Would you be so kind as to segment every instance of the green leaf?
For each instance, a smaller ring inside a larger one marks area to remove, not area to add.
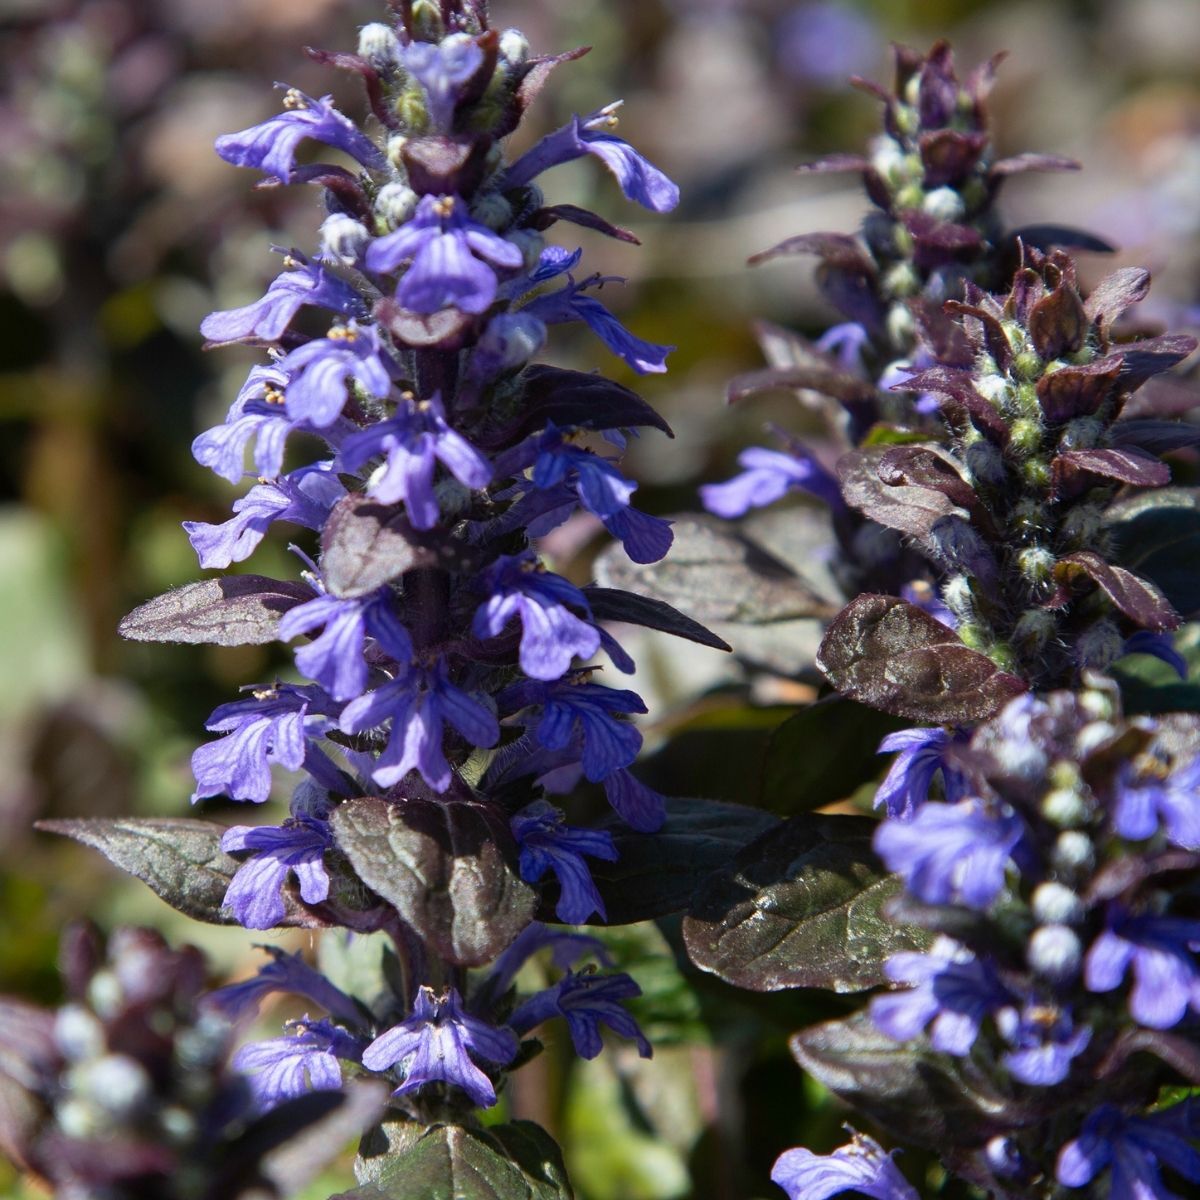
[[[534,891],[520,879],[516,866],[516,849],[506,820],[498,808],[476,801],[407,799],[395,805],[377,797],[348,800],[336,807],[331,818],[335,838],[361,880],[387,902],[437,953],[458,966],[480,966],[492,960],[522,931],[532,918],[536,899]]]
[[[361,1186],[329,1200],[486,1200],[573,1200],[559,1148],[539,1126],[523,1120],[484,1129],[459,1125],[424,1125],[397,1117],[379,1125],[364,1137],[355,1172]]]
[[[883,963],[892,953],[922,947],[930,941],[923,932],[894,925],[881,914],[882,906],[901,889],[898,878],[883,873],[871,849],[871,836],[878,822],[858,817],[811,816],[794,818],[759,838],[700,887],[684,925],[684,940],[693,963],[735,986],[765,992],[805,986],[849,993],[884,983]]]
[[[885,735],[900,728],[903,721],[843,697],[831,696],[799,710],[776,730],[767,749],[762,782],[762,807],[786,816],[811,811],[846,797],[879,774],[884,763],[877,755],[879,742]]]
[[[36,823],[36,829],[65,836],[99,851],[114,865],[142,880],[164,901],[189,917],[212,924],[239,924],[223,904],[225,893],[241,863],[221,849],[220,842],[225,828],[214,823],[184,818],[47,819]],[[282,925],[315,928],[326,924],[293,897],[290,886],[283,894],[287,913]]]
[[[1114,561],[1157,584],[1175,608],[1186,618],[1200,614],[1200,489],[1169,488],[1150,493],[1139,504],[1127,503],[1115,506],[1108,513],[1109,527],[1115,538]]]
[[[707,800],[670,798],[667,802],[667,818],[662,828],[653,834],[638,833],[614,817],[599,826],[611,830],[619,856],[616,862],[591,861],[591,872],[607,908],[607,924],[620,925],[657,918],[686,910],[697,887],[741,849],[779,822],[769,814],[743,806]]]
[[[925,1040],[897,1042],[879,1031],[865,1012],[846,1019],[817,1025],[794,1036],[790,1043],[793,1055],[806,1072],[902,1140],[931,1149],[981,1144],[993,1136],[1047,1118],[1061,1103],[1050,1089],[1021,1089],[1020,1101],[1004,1094],[969,1058],[957,1058],[935,1052]]]

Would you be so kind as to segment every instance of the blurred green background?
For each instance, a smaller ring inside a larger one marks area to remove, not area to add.
[[[254,299],[277,269],[269,243],[311,247],[319,215],[317,196],[299,189],[252,190],[253,175],[224,165],[210,149],[215,134],[247,126],[275,111],[277,78],[360,111],[353,85],[304,59],[301,45],[352,48],[357,25],[379,17],[382,4],[351,0],[6,0],[0,3],[0,145],[5,165],[0,200],[0,673],[0,899],[0,989],[51,1003],[58,995],[54,961],[59,928],[74,916],[149,923],[208,948],[222,977],[253,967],[249,935],[193,925],[84,850],[30,832],[37,817],[187,812],[190,756],[210,709],[279,665],[270,648],[211,649],[125,645],[114,634],[118,618],[141,600],[199,574],[180,521],[223,519],[235,491],[192,463],[190,439],[221,418],[254,354],[201,352],[197,324],[208,311]],[[832,150],[858,150],[876,129],[877,105],[842,82],[851,73],[887,79],[887,43],[952,38],[962,67],[1007,49],[992,106],[999,150],[1068,153],[1085,163],[1081,174],[1017,179],[1003,198],[1009,222],[1060,221],[1092,229],[1122,246],[1117,259],[1149,266],[1157,279],[1146,321],[1195,329],[1200,313],[1200,11],[1195,0],[913,0],[794,4],[778,0],[494,0],[494,23],[523,27],[538,52],[589,44],[593,53],[554,76],[517,148],[568,117],[623,96],[622,132],[679,182],[685,199],[672,217],[641,220],[590,161],[561,169],[546,182],[555,199],[588,205],[639,233],[639,250],[581,234],[591,268],[630,277],[623,295],[605,295],[640,336],[677,345],[669,374],[635,382],[672,423],[677,438],[645,437],[628,459],[643,507],[659,513],[694,508],[697,484],[724,476],[767,419],[791,420],[785,403],[726,408],[725,380],[760,363],[749,322],[759,316],[815,332],[831,321],[799,259],[748,270],[746,256],[798,231],[855,228],[864,207],[851,179],[796,179],[793,165]],[[671,924],[612,931],[612,941],[647,993],[639,1010],[659,1050],[648,1065],[623,1048],[582,1065],[559,1044],[516,1078],[512,1110],[542,1121],[561,1141],[583,1200],[766,1197],[769,1163],[787,1145],[832,1146],[842,1115],[790,1064],[786,1034],[832,1011],[828,996],[746,997],[676,967]],[[655,645],[642,656],[652,738],[712,714],[702,695],[730,682],[731,666],[710,651]],[[588,337],[563,330],[549,348],[558,361],[636,381]],[[748,721],[746,762],[712,781],[713,793],[733,800],[776,716],[768,709]],[[289,572],[283,538],[260,550],[256,570]]]

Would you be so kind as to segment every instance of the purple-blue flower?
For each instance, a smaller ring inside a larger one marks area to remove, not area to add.
[[[505,555],[497,559],[481,576],[480,587],[489,596],[475,613],[472,629],[477,638],[498,637],[513,618],[520,618],[522,629],[519,654],[521,668],[531,678],[546,681],[557,680],[568,670],[575,655],[585,658],[595,655],[601,644],[600,634],[594,626],[571,611],[568,605],[581,610],[590,618],[590,607],[584,594],[568,581],[542,568],[532,556]]]
[[[899,752],[877,790],[874,800],[874,807],[885,806],[889,818],[909,819],[928,799],[934,776],[941,772],[945,799],[952,803],[962,799],[968,789],[965,777],[946,755],[947,748],[967,741],[965,734],[935,727],[906,729],[887,735],[878,746],[878,753]]]
[[[834,325],[817,340],[816,344],[819,349],[833,355],[842,369],[864,376],[863,350],[871,338],[867,331],[860,323],[852,321]]]
[[[385,587],[364,597],[342,599],[329,595],[321,595],[288,611],[280,621],[279,636],[284,641],[321,627],[321,633],[310,643],[297,649],[295,655],[296,664],[303,673],[320,684],[335,700],[351,700],[362,694],[367,682],[367,665],[362,654],[367,636],[374,638],[384,652],[403,665],[412,658],[412,643],[407,631],[394,614],[389,590]]]
[[[363,1020],[363,1013],[355,1002],[310,965],[297,953],[288,953],[276,947],[263,946],[272,960],[251,978],[214,990],[205,999],[205,1003],[235,1021],[254,1013],[267,995],[282,992],[305,997],[340,1019],[353,1023]]]
[[[334,504],[347,494],[345,488],[330,468],[332,464],[323,463],[299,469],[277,480],[258,484],[232,505],[234,517],[222,524],[185,521],[183,525],[204,569],[221,569],[249,558],[275,521],[289,522],[314,530],[322,528]]]
[[[496,998],[503,996],[512,985],[520,969],[529,958],[543,949],[550,948],[553,966],[564,971],[586,956],[594,956],[602,965],[612,966],[612,959],[604,945],[597,937],[550,927],[539,922],[532,922],[494,962],[485,983],[481,986],[489,997]]]
[[[793,489],[807,491],[835,507],[841,505],[841,495],[836,479],[815,459],[798,446],[785,452],[758,447],[750,447],[738,454],[738,462],[745,470],[724,483],[703,485],[700,489],[701,500],[707,510],[728,520],[742,516],[751,509],[772,504]]]
[[[1200,1184],[1200,1157],[1193,1144],[1200,1132],[1200,1102],[1189,1098],[1169,1108],[1143,1116],[1124,1115],[1113,1105],[1101,1105],[1084,1123],[1079,1136],[1061,1147],[1055,1172],[1059,1182],[1069,1188],[1089,1188],[1101,1171],[1110,1167],[1109,1200],[1179,1200],[1178,1195],[1164,1184],[1160,1170],[1165,1166],[1193,1184]]]
[[[1186,680],[1189,673],[1188,662],[1174,647],[1174,635],[1169,632],[1153,632],[1145,629],[1136,631],[1126,638],[1119,657],[1136,654],[1143,654],[1158,658],[1173,668],[1182,680]]]
[[[1068,1077],[1074,1059],[1085,1050],[1091,1040],[1092,1030],[1087,1026],[1075,1027],[1070,1012],[1055,1005],[1030,1001],[1020,1009],[1006,1008],[997,1015],[997,1028],[1013,1048],[1002,1056],[1001,1061],[1011,1075],[1020,1082],[1031,1086],[1046,1087],[1058,1084]]]
[[[288,1024],[295,1032],[290,1036],[249,1043],[240,1048],[232,1060],[235,1067],[245,1073],[259,1107],[268,1110],[286,1100],[319,1090],[338,1090],[342,1085],[342,1075],[339,1059],[358,1061],[362,1043],[327,1020],[311,1021],[306,1019]]]
[[[364,302],[355,290],[320,264],[307,261],[292,251],[285,258],[285,270],[269,286],[264,296],[257,301],[237,309],[214,312],[203,320],[200,327],[203,335],[214,343],[228,343],[254,338],[267,342],[277,341],[303,306],[315,306],[349,317],[362,316],[365,312]]]
[[[378,1037],[363,1051],[362,1062],[369,1070],[382,1072],[397,1066],[405,1078],[394,1094],[406,1094],[428,1083],[441,1082],[461,1087],[479,1107],[489,1107],[497,1101],[492,1080],[472,1061],[472,1055],[491,1064],[505,1065],[517,1054],[518,1042],[510,1030],[497,1028],[465,1012],[457,991],[451,988],[440,998],[428,987],[421,987],[418,993],[411,1016]]]
[[[439,510],[433,483],[437,460],[442,462],[454,477],[467,488],[483,488],[491,481],[492,469],[487,459],[447,423],[440,396],[436,393],[426,401],[403,400],[394,418],[374,424],[347,439],[341,448],[341,461],[347,468],[356,469],[375,456],[382,455],[386,461],[370,476],[367,493],[381,503],[390,504],[403,500],[414,529],[430,529],[438,522]]]
[[[612,772],[602,781],[607,801],[628,825],[641,832],[656,832],[662,825],[666,817],[665,798],[659,793],[636,779],[629,770],[622,768]]]
[[[296,150],[303,140],[312,139],[344,151],[365,167],[378,169],[385,165],[384,157],[372,141],[357,129],[354,123],[334,107],[331,95],[315,99],[289,87],[284,96],[284,112],[248,129],[218,137],[215,144],[218,155],[232,165],[257,168],[285,183],[290,183]]]
[[[1138,1023],[1149,1028],[1162,1029],[1173,1027],[1183,1019],[1189,1008],[1200,1014],[1200,971],[1193,948],[1200,942],[1200,921],[1176,917],[1151,915],[1133,916],[1114,908],[1109,914],[1109,925],[1093,942],[1085,957],[1083,982],[1091,992],[1108,992],[1120,986],[1132,966],[1134,982],[1129,998],[1129,1011]]]
[[[942,602],[933,586],[924,580],[917,579],[902,585],[900,591],[901,598],[918,607],[951,629],[957,629],[959,622],[953,612]]]
[[[583,856],[588,856],[606,861],[616,861],[618,856],[611,833],[566,825],[561,811],[542,799],[525,807],[512,818],[511,827],[519,848],[519,867],[522,878],[531,883],[538,882],[549,869],[554,873],[560,885],[560,897],[555,910],[559,920],[569,924],[583,924],[594,912],[606,921],[606,909]]]
[[[508,168],[503,179],[503,188],[509,189],[524,185],[548,169],[589,154],[597,158],[612,172],[625,196],[651,210],[659,213],[671,211],[679,201],[679,189],[667,176],[612,132],[619,125],[616,112],[620,105],[619,100],[583,118],[575,116],[571,122],[543,138]]]
[[[418,313],[432,313],[451,306],[470,314],[482,313],[493,303],[499,285],[495,268],[514,272],[524,264],[521,249],[469,217],[466,202],[457,196],[423,196],[413,217],[397,230],[373,241],[366,252],[366,265],[371,271],[383,273],[395,271],[405,260],[412,260],[396,288],[395,299],[405,308]]]
[[[225,852],[250,851],[254,853],[239,868],[230,883],[223,901],[245,928],[270,929],[284,919],[286,911],[281,892],[289,876],[295,874],[302,900],[308,904],[319,904],[329,897],[330,880],[323,861],[324,853],[334,845],[328,822],[315,817],[300,816],[287,819],[281,826],[233,826],[222,836],[221,847]]]
[[[984,1018],[1011,1003],[1011,996],[989,966],[949,940],[941,938],[929,954],[906,952],[889,957],[884,971],[893,982],[911,985],[908,990],[885,993],[874,998],[869,1009],[873,1023],[884,1033],[900,1042],[915,1039],[932,1022],[929,1032],[930,1044],[938,1051],[960,1057],[969,1053],[977,1038]]]
[[[557,984],[520,1003],[510,1019],[511,1026],[523,1035],[547,1020],[559,1017],[565,1018],[575,1051],[584,1059],[593,1059],[602,1051],[603,1043],[600,1027],[605,1024],[620,1036],[635,1041],[640,1056],[646,1058],[652,1055],[652,1048],[634,1019],[622,1005],[622,1001],[641,995],[641,988],[626,974],[599,975],[588,972],[577,974],[568,972]]]
[[[341,714],[340,728],[353,734],[392,721],[387,744],[372,767],[372,777],[385,788],[401,781],[411,770],[417,770],[429,786],[442,793],[451,783],[451,770],[444,753],[445,724],[453,726],[473,747],[493,747],[500,737],[496,716],[488,707],[450,682],[445,662],[439,659],[432,668],[414,667],[403,672],[397,678],[349,703]]]
[[[1200,849],[1200,755],[1176,767],[1166,775],[1135,775],[1129,771],[1117,782],[1113,811],[1113,827],[1121,836],[1133,840],[1142,840],[1153,836],[1161,826],[1165,828],[1168,838],[1178,846],[1192,850]]]
[[[578,283],[572,281],[562,288],[538,297],[525,306],[522,312],[533,316],[548,325],[582,320],[610,350],[639,374],[660,373],[667,371],[666,358],[676,347],[647,342],[628,331],[610,310],[594,297],[583,294],[586,289],[610,281],[597,275]]]
[[[326,337],[312,340],[290,352],[278,365],[289,377],[285,392],[286,413],[292,421],[304,421],[319,429],[332,425],[341,414],[347,398],[347,384],[352,378],[374,397],[385,398],[391,389],[391,377],[387,364],[387,356],[375,325],[360,326],[354,319],[345,324],[333,326]]]
[[[895,1151],[885,1152],[873,1139],[852,1130],[854,1140],[827,1156],[820,1156],[803,1147],[787,1150],[775,1161],[770,1178],[786,1192],[791,1200],[823,1200],[852,1190],[878,1200],[920,1200],[918,1193],[901,1175],[893,1160]]]
[[[874,837],[874,848],[890,870],[901,874],[909,891],[928,904],[962,903],[971,908],[986,909],[1004,888],[1006,868],[1023,837],[1025,828],[1016,813],[990,811],[977,801],[969,800],[957,804],[925,803],[909,821],[887,820],[880,825]]]
[[[305,762],[308,735],[319,735],[333,723],[328,719],[336,709],[319,687],[280,684],[255,692],[251,697],[219,706],[210,716],[205,728],[226,736],[196,748],[190,760],[197,784],[192,801],[224,794],[235,800],[267,801],[272,787],[271,764],[298,771]]]
[[[286,437],[294,426],[284,409],[284,392],[287,376],[273,364],[254,366],[230,409],[225,422],[197,436],[191,445],[195,460],[231,483],[238,483],[245,475],[245,448],[253,440],[255,444],[253,459],[256,475],[272,480],[282,472]]]
[[[463,87],[483,65],[483,53],[474,39],[466,34],[453,34],[438,43],[415,41],[400,51],[403,65],[420,83],[426,95],[428,111],[433,129],[440,133],[449,133],[452,129],[454,112]]]

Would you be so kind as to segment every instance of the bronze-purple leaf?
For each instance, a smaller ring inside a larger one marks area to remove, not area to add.
[[[1100,327],[1102,333],[1106,333],[1109,326],[1129,308],[1143,300],[1148,293],[1150,284],[1150,273],[1143,268],[1122,268],[1104,277],[1091,292],[1085,302],[1085,310],[1089,319]]]
[[[751,256],[748,261],[753,266],[780,255],[807,253],[815,254],[825,262],[839,267],[873,275],[875,271],[874,264],[855,237],[843,233],[817,232],[790,237],[770,248]]]
[[[1075,417],[1094,413],[1113,391],[1122,366],[1122,355],[1114,354],[1085,365],[1063,367],[1043,375],[1038,381],[1036,388],[1039,403],[1047,419],[1055,423],[1065,422]]]
[[[998,316],[980,303],[947,300],[944,306],[946,312],[963,317],[966,331],[978,348],[990,354],[1002,372],[1007,371],[1012,361],[1013,354]]]
[[[1127,448],[1065,450],[1052,460],[1052,493],[1055,498],[1068,498],[1094,485],[1096,478],[1108,479],[1143,487],[1162,487],[1170,481],[1170,470],[1164,463],[1140,451]]]
[[[1137,383],[1170,369],[1188,357],[1197,348],[1197,340],[1189,335],[1162,335],[1114,347],[1123,355],[1122,380]]]
[[[583,227],[589,228],[620,241],[630,244],[639,245],[640,241],[630,230],[615,225],[587,209],[571,204],[564,204],[541,207],[533,215],[530,224],[540,230],[548,228],[555,222],[561,220]]]
[[[809,163],[799,165],[795,170],[799,173],[838,173],[867,170],[870,166],[869,160],[861,155],[845,153],[835,153]]]
[[[1111,429],[1112,444],[1119,447],[1133,447],[1155,455],[1200,444],[1200,426],[1179,421],[1168,421],[1149,418],[1137,418],[1116,422]]]
[[[980,132],[969,133],[943,128],[920,134],[919,149],[924,169],[924,185],[929,188],[939,187],[960,181],[976,166],[989,141],[988,134]]]
[[[1002,446],[1006,444],[1009,436],[1009,426],[994,406],[976,390],[970,371],[946,366],[936,366],[909,376],[895,389],[928,392],[948,398],[949,404],[944,406],[953,413],[957,409],[962,422],[968,420],[993,443]]]
[[[844,403],[861,403],[873,400],[876,394],[873,384],[848,372],[815,363],[790,367],[768,367],[736,376],[728,385],[727,398],[730,403],[735,403],[750,396],[771,390],[790,389],[805,389],[818,392]]]
[[[1105,594],[1119,611],[1143,628],[1158,632],[1173,630],[1179,626],[1181,619],[1164,595],[1154,585],[1129,571],[1109,563],[1093,551],[1078,551],[1059,560],[1054,569],[1055,578],[1067,583],[1081,574],[1091,579]]]
[[[884,445],[851,451],[839,459],[836,470],[843,497],[847,504],[884,526],[923,540],[937,521],[951,515],[967,516],[966,512],[940,492],[924,486],[894,485],[885,483],[880,474],[880,466],[884,459],[897,448]]]
[[[954,459],[946,452],[935,446],[925,445],[905,445],[888,448],[878,462],[878,477],[888,486],[909,485],[938,492],[953,503],[969,512],[976,520],[987,519],[987,514],[971,484],[962,476]]]
[[[1043,359],[1052,360],[1081,349],[1090,326],[1083,304],[1074,287],[1065,281],[1034,304],[1028,318],[1028,331],[1038,353]]]
[[[471,194],[477,189],[486,169],[488,152],[492,144],[490,138],[476,135],[468,137],[425,136],[418,138],[408,138],[403,144],[402,155],[410,186],[419,194]]]
[[[330,593],[342,599],[351,599],[367,595],[392,579],[417,566],[430,564],[437,560],[437,554],[421,544],[427,538],[413,530],[402,507],[381,505],[360,494],[353,494],[340,499],[332,510],[321,533],[323,578]]]
[[[987,719],[1027,687],[1022,680],[999,669],[989,658],[963,645],[954,632],[921,609],[898,598],[868,593],[855,598],[831,623],[817,652],[817,665],[840,692],[886,712],[915,721],[948,723]]]
[[[994,177],[1003,177],[1031,171],[1064,171],[1079,170],[1082,165],[1078,161],[1064,156],[1034,153],[1023,153],[998,160],[991,167],[990,174]]]

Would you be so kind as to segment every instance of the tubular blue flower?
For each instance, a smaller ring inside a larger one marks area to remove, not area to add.
[[[870,340],[870,336],[867,331],[860,323],[851,321],[839,324],[832,327],[817,340],[816,344],[819,349],[834,355],[842,369],[864,376],[863,350]]]
[[[567,604],[580,609],[590,618],[592,612],[584,594],[569,582],[541,567],[532,555],[500,556],[481,576],[480,586],[489,596],[475,613],[472,629],[477,638],[498,637],[513,617],[519,617],[522,627],[519,655],[521,668],[531,678],[546,681],[558,679],[568,670],[574,657],[590,658],[600,648],[601,638],[596,628],[569,610]]]
[[[851,1191],[879,1200],[920,1200],[918,1193],[901,1175],[893,1160],[896,1151],[886,1152],[872,1139],[852,1130],[852,1141],[827,1156],[819,1156],[803,1147],[787,1150],[775,1161],[770,1178],[786,1192],[791,1200],[823,1200]]]
[[[728,519],[741,517],[751,509],[772,504],[793,489],[807,491],[834,507],[842,504],[838,482],[811,456],[798,446],[785,452],[758,447],[750,447],[738,454],[738,462],[745,470],[724,483],[703,485],[699,490],[705,508],[716,515]]]
[[[395,784],[416,769],[429,786],[442,793],[451,783],[451,770],[444,753],[444,726],[448,723],[462,734],[473,747],[493,747],[499,739],[499,727],[493,711],[450,682],[445,662],[439,659],[431,669],[411,668],[384,686],[366,693],[346,706],[340,718],[340,728],[353,734],[392,721],[388,742],[372,768],[372,777],[385,788]]]
[[[386,586],[366,596],[350,599],[321,595],[288,611],[279,622],[279,637],[285,641],[323,626],[322,632],[310,643],[296,650],[295,657],[299,669],[322,686],[335,700],[351,700],[362,694],[367,682],[367,665],[362,654],[368,634],[398,663],[405,664],[411,660],[413,651],[410,637],[392,609],[390,593]]]
[[[1057,1160],[1056,1177],[1062,1185],[1073,1188],[1087,1188],[1106,1167],[1112,1169],[1108,1193],[1112,1200],[1179,1200],[1178,1195],[1164,1184],[1160,1170],[1164,1165],[1190,1182],[1200,1184],[1200,1156],[1192,1144],[1200,1133],[1200,1102],[1190,1099],[1146,1116],[1128,1116],[1111,1105],[1102,1105],[1085,1120],[1079,1136],[1062,1147]]]
[[[286,437],[295,425],[287,418],[283,405],[283,394],[288,377],[274,365],[257,365],[252,368],[246,381],[230,409],[225,422],[197,436],[191,445],[195,460],[232,484],[239,482],[245,474],[245,448],[254,439],[255,443],[253,458],[256,475],[272,480],[282,472]]]
[[[222,836],[221,847],[226,853],[247,850],[255,853],[245,861],[231,880],[223,901],[245,928],[270,929],[284,919],[286,910],[280,893],[290,873],[296,876],[301,897],[308,904],[318,904],[328,898],[330,882],[323,860],[324,852],[334,846],[328,823],[315,817],[297,817],[286,820],[281,826],[233,826]]]
[[[609,309],[594,297],[582,294],[585,289],[611,281],[598,275],[577,284],[573,282],[558,290],[538,297],[524,307],[521,312],[535,317],[547,325],[583,321],[610,350],[639,374],[660,373],[667,371],[666,358],[676,347],[647,342],[629,332]]]
[[[457,991],[452,988],[439,999],[429,987],[421,987],[417,995],[412,1015],[375,1039],[363,1052],[362,1062],[369,1070],[382,1072],[398,1066],[405,1078],[393,1095],[407,1094],[428,1083],[443,1082],[462,1088],[476,1105],[490,1108],[497,1100],[492,1080],[472,1061],[472,1055],[489,1063],[505,1065],[515,1057],[519,1045],[511,1031],[494,1027],[465,1012]]]
[[[1119,657],[1136,654],[1143,654],[1158,658],[1173,668],[1182,680],[1186,680],[1189,673],[1188,662],[1175,648],[1173,634],[1168,632],[1153,632],[1149,630],[1138,630],[1125,639]]]
[[[295,1032],[290,1036],[245,1044],[234,1056],[232,1065],[246,1074],[257,1104],[262,1109],[270,1109],[286,1100],[319,1090],[338,1090],[343,1083],[339,1058],[358,1062],[361,1051],[361,1042],[326,1020],[312,1022],[306,1019],[288,1024]]]
[[[405,260],[412,260],[396,289],[395,298],[403,307],[418,313],[432,313],[451,306],[471,315],[484,312],[495,301],[498,284],[495,268],[514,272],[524,264],[521,249],[468,217],[467,205],[459,196],[423,196],[412,219],[397,230],[373,241],[366,252],[366,267],[375,272],[388,273],[397,269]]]
[[[636,758],[642,744],[642,735],[631,723],[619,719],[616,714],[647,712],[644,701],[633,691],[613,689],[587,681],[586,675],[577,675],[551,684],[519,683],[505,690],[499,698],[500,704],[516,704],[522,707],[536,705],[541,707],[541,717],[536,728],[536,736],[541,745],[553,750],[565,749],[579,736],[582,742],[582,763],[586,777],[593,782],[602,781],[618,769],[630,765]]]
[[[248,698],[219,706],[211,715],[205,728],[227,735],[195,749],[190,762],[198,785],[191,801],[222,794],[236,800],[267,801],[272,787],[271,764],[298,771],[305,762],[308,735],[319,735],[333,724],[329,719],[336,707],[319,687],[277,684]]]
[[[319,1005],[334,1016],[351,1023],[362,1021],[363,1013],[353,1000],[312,967],[297,953],[289,954],[276,947],[263,946],[272,959],[251,978],[216,989],[205,998],[205,1003],[231,1020],[237,1021],[256,1012],[263,999],[269,994],[283,992],[304,997]]]
[[[1076,1028],[1068,1011],[1053,1005],[1029,1002],[1019,1011],[1015,1008],[1005,1008],[997,1015],[997,1026],[1001,1034],[1015,1048],[1002,1056],[1001,1061],[1013,1077],[1026,1085],[1042,1087],[1053,1086],[1067,1078],[1075,1058],[1085,1050],[1091,1040],[1092,1030],[1087,1026]]]
[[[495,961],[483,986],[489,999],[502,997],[512,985],[520,969],[529,958],[543,949],[550,948],[552,962],[559,970],[565,970],[589,954],[605,966],[612,966],[612,959],[601,940],[589,935],[552,928],[538,922],[532,922]],[[477,993],[477,1006],[482,993]]]
[[[933,587],[925,580],[914,580],[901,586],[900,594],[903,599],[926,612],[951,629],[957,629],[959,623],[957,618],[941,600]]]
[[[874,837],[874,848],[891,871],[900,873],[909,891],[925,902],[935,904],[960,903],[975,909],[986,909],[1004,888],[1007,864],[1019,848],[1025,829],[1019,817],[1013,812],[989,813],[978,801],[970,800],[957,804],[925,803],[909,821],[887,820],[880,825]]]
[[[236,166],[257,168],[285,183],[290,183],[296,150],[303,140],[311,139],[344,151],[365,167],[378,169],[386,165],[384,157],[372,141],[357,129],[354,123],[334,107],[330,95],[315,99],[290,87],[285,93],[284,112],[250,128],[218,137],[215,143],[218,156]]]
[[[333,326],[327,337],[312,340],[290,352],[278,365],[290,377],[285,392],[286,413],[292,421],[306,421],[319,430],[329,426],[340,416],[346,401],[348,380],[353,379],[374,397],[385,398],[391,389],[391,379],[385,359],[386,355],[376,327],[372,325],[362,326],[353,319],[345,325]]]
[[[1084,982],[1090,992],[1105,992],[1118,988],[1132,966],[1134,982],[1129,998],[1129,1011],[1138,1023],[1149,1028],[1162,1029],[1173,1027],[1185,1017],[1189,1008],[1200,1014],[1200,972],[1193,948],[1200,940],[1200,921],[1168,916],[1133,916],[1115,908],[1109,912],[1108,927],[1093,942],[1085,957]]]
[[[347,494],[345,488],[331,470],[332,463],[323,463],[299,469],[273,482],[258,484],[233,505],[234,517],[224,523],[184,522],[183,526],[203,568],[220,569],[249,558],[275,521],[289,522],[314,530],[322,528],[334,504]]]
[[[539,882],[548,870],[553,871],[560,885],[560,897],[555,910],[560,920],[569,924],[582,924],[594,913],[607,920],[605,907],[584,859],[585,855],[607,861],[616,861],[618,856],[611,834],[605,831],[572,827],[565,824],[562,812],[542,799],[520,810],[511,820],[511,827],[519,848],[519,867],[522,879],[531,883]]]
[[[220,344],[255,338],[268,342],[277,341],[303,306],[320,307],[347,317],[363,316],[366,310],[362,299],[354,289],[317,263],[310,262],[295,252],[289,252],[285,258],[285,271],[276,277],[260,300],[236,309],[214,312],[201,321],[201,332],[211,343]]]
[[[905,729],[888,735],[880,742],[877,753],[899,752],[877,790],[873,803],[875,807],[885,806],[889,818],[908,819],[927,801],[934,776],[940,772],[946,801],[954,803],[966,795],[967,785],[964,775],[946,756],[947,749],[968,739],[962,731],[952,732],[937,727]]]
[[[403,65],[420,83],[426,95],[428,111],[434,130],[441,133],[451,133],[454,113],[464,85],[473,77],[483,64],[483,52],[473,38],[465,34],[454,34],[437,43],[415,41],[400,51]]]
[[[510,1018],[510,1025],[519,1033],[524,1034],[546,1021],[558,1017],[565,1017],[575,1050],[584,1059],[596,1058],[604,1046],[599,1026],[605,1025],[621,1036],[635,1041],[640,1057],[651,1058],[652,1048],[635,1021],[619,1002],[641,995],[641,989],[629,976],[622,973],[604,976],[589,973],[577,974],[569,972],[558,983],[521,1003]]]
[[[1121,836],[1133,840],[1143,840],[1157,833],[1161,824],[1172,842],[1181,847],[1192,850],[1200,849],[1200,756],[1176,767],[1162,778],[1127,775],[1118,781],[1113,809],[1113,826]]]
[[[869,1009],[873,1023],[884,1033],[900,1042],[915,1039],[931,1022],[930,1043],[937,1051],[960,1057],[969,1053],[977,1038],[984,1018],[1011,1004],[1012,997],[988,965],[948,939],[940,938],[929,954],[905,952],[889,957],[884,970],[891,981],[911,985],[909,990],[875,996]]]
[[[636,779],[627,769],[622,768],[613,772],[603,780],[603,786],[609,805],[633,828],[641,832],[656,832],[666,819],[665,799],[662,795]]]
[[[616,114],[621,102],[617,101],[583,118],[574,117],[571,122],[545,137],[512,164],[505,173],[502,184],[505,190],[525,185],[548,169],[589,154],[597,158],[612,172],[625,196],[652,211],[661,213],[671,211],[679,201],[679,189],[664,173],[639,154],[626,142],[611,133],[619,125]]]
[[[385,456],[385,464],[370,477],[367,490],[371,497],[387,505],[403,500],[413,527],[422,530],[431,528],[438,522],[439,510],[433,484],[436,462],[441,461],[455,478],[467,488],[484,488],[491,481],[492,469],[487,459],[447,423],[440,396],[435,394],[427,400],[417,402],[405,400],[393,419],[380,422],[347,439],[341,449],[341,461],[347,468],[356,469],[377,455]]]

